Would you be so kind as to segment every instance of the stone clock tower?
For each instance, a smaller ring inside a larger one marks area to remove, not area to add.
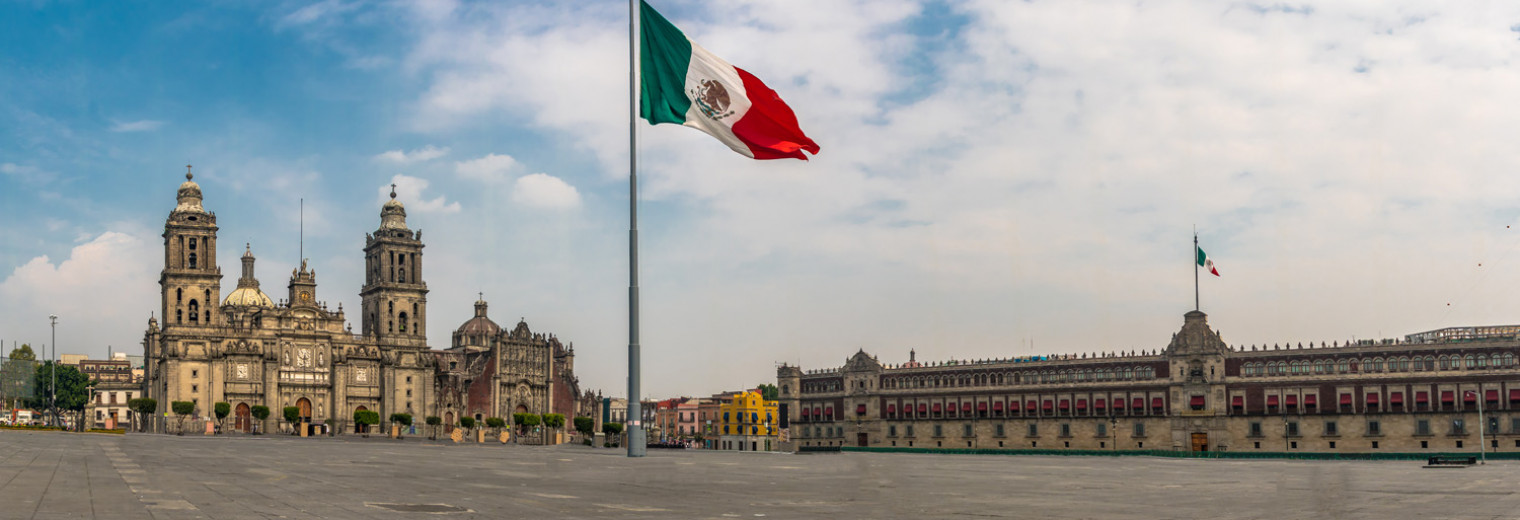
[[[396,200],[395,185],[392,184],[391,199],[382,206],[380,228],[366,237],[366,281],[360,293],[363,307],[362,332],[390,344],[422,346],[426,344],[426,295],[428,290],[423,280],[421,231],[408,230],[405,219],[406,214],[402,203]]]
[[[167,219],[163,235],[165,257],[160,279],[162,302],[161,314],[166,328],[182,326],[211,326],[218,317],[221,272],[216,262],[216,240],[217,234],[216,215],[203,209],[201,189],[187,168],[186,180],[178,189],[176,206]]]

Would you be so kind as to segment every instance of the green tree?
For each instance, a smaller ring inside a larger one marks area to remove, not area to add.
[[[584,436],[588,437],[592,436],[595,422],[593,418],[589,417],[575,417],[573,421],[575,430]]]
[[[603,424],[603,432],[609,435],[616,435],[621,434],[624,428],[622,423],[612,422],[607,422]]]
[[[379,422],[379,413],[374,411],[364,410],[356,410],[354,413],[354,422],[360,425],[364,437],[368,437],[369,433],[369,426],[377,425]]]
[[[566,422],[564,414],[552,413],[541,415],[541,421],[544,426],[548,428],[557,429],[562,428]]]
[[[128,401],[128,408],[134,412],[134,420],[137,421],[137,431],[145,431],[146,429],[148,418],[154,416],[157,410],[157,400],[150,398],[135,398]]]
[[[413,423],[413,418],[411,414],[403,413],[393,413],[390,417],[390,421],[399,425],[402,428],[398,428],[397,438],[399,439],[403,438],[401,433],[404,431],[404,427],[409,426]]]
[[[89,400],[90,389],[95,383],[73,366],[63,365],[56,365],[56,381],[54,377],[55,364],[48,360],[37,367],[34,383],[36,397],[32,402],[33,408],[49,408],[56,405],[56,412],[73,412],[78,420],[74,423],[80,427],[83,422],[83,412]],[[53,393],[56,388],[56,397]]]
[[[436,440],[437,427],[442,424],[442,419],[437,416],[427,416],[425,419],[426,424],[431,428],[429,440]]]
[[[251,408],[251,413],[254,418],[258,420],[261,426],[271,414],[269,407],[264,405],[256,405]],[[254,433],[256,434],[260,433],[260,429],[256,428]]]
[[[29,344],[24,344],[11,351],[4,363],[0,365],[0,404],[8,408],[18,408],[25,401],[34,397],[33,383],[35,382],[36,362],[36,356]]]
[[[224,428],[225,418],[231,413],[231,407],[230,403],[222,402],[216,402],[213,409],[219,426]]]
[[[779,399],[779,391],[776,385],[770,384],[759,384],[758,388],[762,394],[762,398],[766,400],[774,401]]]
[[[467,431],[472,430],[476,425],[476,421],[471,417],[467,416],[463,416],[458,420],[460,421],[459,425]]]
[[[502,428],[506,426],[506,422],[503,418],[497,417],[489,417],[484,419],[487,427],[494,429],[498,432],[500,432]]]
[[[195,403],[190,401],[175,401],[171,403],[171,410],[177,417],[177,435],[183,435],[183,426],[185,417],[195,412]]]
[[[300,434],[297,424],[301,417],[300,414],[300,408],[295,406],[288,406],[281,409],[286,422],[292,424],[292,433],[296,435]]]

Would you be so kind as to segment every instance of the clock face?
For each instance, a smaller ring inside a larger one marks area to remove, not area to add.
[[[310,293],[302,290],[299,294],[299,299],[303,302],[308,302],[312,299]]]
[[[249,374],[249,370],[248,365],[244,364],[238,364],[236,367],[236,377],[240,379],[244,379],[248,378]]]

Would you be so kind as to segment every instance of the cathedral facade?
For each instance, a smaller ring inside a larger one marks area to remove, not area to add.
[[[362,331],[357,334],[347,325],[343,308],[331,309],[318,298],[317,273],[304,262],[289,275],[287,298],[277,303],[261,290],[251,249],[245,247],[236,289],[221,298],[221,272],[217,259],[217,216],[203,207],[201,190],[188,172],[164,228],[164,265],[160,279],[163,323],[152,317],[144,337],[146,395],[159,401],[155,429],[173,429],[174,421],[165,417],[174,401],[194,402],[197,417],[211,417],[214,403],[227,401],[233,408],[227,426],[238,431],[289,429],[282,419],[284,407],[297,407],[301,423],[350,430],[355,410],[377,411],[383,419],[398,411],[420,417],[433,414],[435,360],[426,343],[426,285],[422,280],[422,234],[406,228],[404,206],[393,198],[382,206],[380,229],[368,235],[365,248],[366,282],[362,290]],[[271,417],[261,425],[251,416],[252,407],[269,406]]]
[[[236,288],[222,297],[216,215],[204,209],[201,189],[188,172],[164,228],[164,266],[161,272],[161,309],[145,332],[145,395],[158,401],[159,411],[149,425],[157,431],[175,431],[177,423],[171,413],[172,401],[194,402],[195,418],[213,417],[214,403],[225,402],[233,407],[225,425],[232,431],[289,431],[299,427],[318,433],[324,425],[338,432],[355,431],[354,411],[376,411],[384,421],[393,413],[409,413],[419,425],[426,416],[439,416],[447,426],[457,424],[460,417],[509,417],[514,413],[563,413],[569,429],[573,416],[598,416],[599,399],[589,392],[583,394],[574,373],[574,349],[551,334],[532,332],[524,321],[507,331],[486,316],[486,303],[478,300],[474,316],[454,332],[451,348],[433,351],[427,344],[427,296],[421,231],[407,228],[405,207],[394,195],[381,207],[379,228],[366,235],[359,331],[353,330],[341,305],[332,310],[318,296],[317,273],[305,261],[289,275],[286,298],[276,301],[262,291],[251,247],[245,246]],[[261,404],[271,410],[270,418],[261,422],[252,417],[252,408]],[[300,420],[294,425],[282,419],[285,407],[296,407]]]

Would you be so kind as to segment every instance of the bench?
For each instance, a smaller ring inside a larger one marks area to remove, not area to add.
[[[1432,456],[1428,458],[1427,467],[1448,466],[1470,466],[1477,464],[1477,457],[1469,456]]]

